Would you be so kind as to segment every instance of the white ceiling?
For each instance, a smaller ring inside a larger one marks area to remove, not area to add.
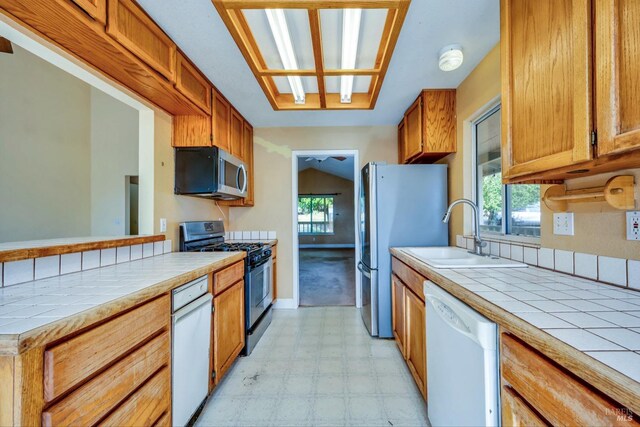
[[[160,25],[230,101],[255,127],[393,125],[397,124],[407,108],[423,88],[456,88],[499,40],[499,0],[413,0],[410,7],[375,109],[358,111],[273,111],[247,64],[210,0],[137,0],[141,5]],[[465,55],[464,64],[457,70],[446,73],[438,69],[438,53],[443,46],[454,43],[461,44]],[[306,64],[307,59],[298,59]]]
[[[301,156],[298,159],[298,173],[311,168],[314,169],[352,181],[354,180],[354,156],[347,157],[344,161],[337,160],[332,157],[327,157],[325,160],[317,161],[325,156],[318,156],[318,159],[315,158],[312,160],[306,161],[311,157]]]

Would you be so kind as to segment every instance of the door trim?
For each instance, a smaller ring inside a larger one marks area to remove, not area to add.
[[[354,181],[354,213],[355,255],[354,266],[357,272],[357,265],[361,255],[359,229],[360,231],[359,216],[360,174],[359,150],[294,150],[291,157],[292,163],[292,185],[291,189],[292,201],[292,242],[293,256],[292,263],[293,303],[291,308],[298,308],[300,300],[299,295],[299,251],[297,211],[298,207],[298,157],[323,156],[346,156],[354,158],[354,168],[353,173]],[[355,274],[356,288],[356,307],[361,308],[361,282],[359,274]],[[278,305],[276,301],[276,309]]]

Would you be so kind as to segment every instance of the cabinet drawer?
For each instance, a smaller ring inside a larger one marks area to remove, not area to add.
[[[550,425],[543,419],[519,396],[509,387],[502,387],[501,399],[502,419],[502,426],[525,427],[542,427]]]
[[[176,81],[175,88],[197,105],[205,112],[211,114],[211,98],[212,88],[204,77],[200,73],[196,67],[192,65],[184,55],[179,52],[177,53],[176,76]]]
[[[44,401],[49,402],[64,393],[129,352],[136,347],[161,331],[169,329],[170,321],[170,296],[164,296],[106,322],[70,339],[45,350],[44,357]]]
[[[108,18],[107,33],[146,63],[171,82],[175,82],[176,46],[170,38],[146,14],[133,0],[109,0],[108,7]]]
[[[72,0],[76,4],[90,16],[104,25],[106,22],[106,4],[107,0]]]
[[[89,382],[83,385],[61,401],[53,406],[43,413],[43,426],[64,425],[93,425],[97,422],[161,368],[170,364],[170,335],[167,331],[124,358]]]
[[[528,404],[553,425],[616,425],[635,426],[639,425],[637,419],[631,420],[621,419],[617,417],[621,413],[622,406],[615,402],[521,341],[509,334],[502,333],[501,338],[501,371],[503,380],[517,392]]]
[[[227,268],[218,272],[214,273],[214,281],[213,285],[214,295],[218,295],[226,289],[235,283],[244,278],[244,261],[240,261]]]
[[[98,425],[105,426],[146,426],[153,425],[159,421],[170,410],[171,400],[171,387],[170,368],[166,367],[161,370],[117,408],[104,420]]]
[[[425,278],[408,266],[393,256],[392,261],[392,271],[418,298],[424,302],[424,290],[423,290]]]

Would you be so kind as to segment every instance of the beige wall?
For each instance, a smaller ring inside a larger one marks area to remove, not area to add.
[[[471,147],[471,122],[477,115],[495,102],[500,95],[500,53],[498,44],[457,88],[457,134],[458,152],[442,160],[449,165],[449,201],[462,197],[472,198],[473,194],[471,183],[472,168]],[[552,227],[553,215],[543,204],[541,219],[541,244],[545,247],[562,249],[594,254],[635,259],[640,259],[640,243],[625,241],[625,212],[614,210],[603,203],[572,204],[571,209],[574,213],[574,236],[554,236]],[[581,188],[603,185],[609,177],[626,172],[635,174],[636,182],[640,182],[640,169],[566,181],[567,188]],[[459,211],[452,215],[450,230],[451,243],[457,234],[470,233],[472,229],[470,221],[464,221]],[[464,217],[470,220],[471,210],[466,210]],[[636,200],[640,200],[640,189],[636,188]]]
[[[397,163],[397,128],[393,126],[381,126],[377,127],[335,127],[259,128],[255,129],[254,155],[255,169],[255,208],[230,208],[230,217],[231,225],[234,230],[276,230],[278,241],[278,297],[284,299],[293,297],[292,280],[292,241],[293,237],[292,198],[292,150],[350,149],[359,151],[359,158],[361,166],[370,161],[386,161],[390,163]]]
[[[298,174],[298,190],[299,194],[315,194],[317,195],[338,193],[334,196],[334,234],[328,235],[307,236],[305,235],[299,237],[299,244],[355,244],[354,207],[354,182],[343,178],[311,168],[303,171]]]
[[[90,86],[45,61],[14,45],[14,55],[0,54],[0,242],[91,235],[90,164]]]
[[[223,213],[217,208],[214,201],[195,197],[183,196],[178,196],[173,193],[174,185],[174,154],[172,144],[172,116],[160,111],[154,111],[154,148],[153,163],[154,189],[154,233],[160,233],[160,218],[167,218],[167,238],[172,240],[174,250],[178,250],[179,232],[179,222],[194,220],[211,220],[224,219],[223,214],[229,219],[229,208],[221,207]],[[228,222],[225,223],[226,229],[228,229]]]
[[[471,134],[471,121],[475,119],[479,111],[497,101],[500,94],[500,51],[498,43],[463,82],[458,86],[456,96],[457,118],[457,153],[447,156],[441,163],[449,164],[449,202],[463,197],[470,198],[474,197],[471,183],[472,177]],[[471,213],[470,208],[464,206],[465,214],[459,206],[452,215],[450,222],[450,242],[455,242],[455,235],[471,232],[470,224],[465,228],[464,217],[470,218]]]
[[[138,111],[130,107],[97,89],[91,88],[91,235],[102,236],[126,235],[126,219],[127,193],[125,183],[125,176],[138,176],[138,126],[139,118]]]

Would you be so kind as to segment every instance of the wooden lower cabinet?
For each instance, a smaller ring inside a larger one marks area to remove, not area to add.
[[[217,385],[241,351],[245,344],[244,321],[244,281],[240,281],[221,294],[214,298],[214,322],[213,363],[215,375],[215,382]]]
[[[503,425],[512,425],[513,420],[520,421],[514,425],[522,424],[531,425],[575,425],[640,426],[637,416],[616,402],[513,335],[503,331],[500,335],[500,364],[502,387],[502,405]]]
[[[426,332],[425,303],[421,292],[417,294],[417,282],[424,283],[425,278],[397,259],[393,257],[392,262],[392,328],[396,342],[421,393],[426,400],[427,394],[426,339]],[[412,283],[411,287],[407,285],[403,278]]]
[[[274,302],[276,301],[277,297],[277,244],[272,246],[272,297]]]
[[[405,296],[404,285],[397,276],[393,275],[392,278],[392,330],[397,344],[403,356],[403,358],[405,355]]]
[[[405,359],[412,375],[425,399],[427,398],[426,385],[426,330],[425,307],[425,302],[409,290],[405,290],[405,327],[406,331],[405,346]]]

